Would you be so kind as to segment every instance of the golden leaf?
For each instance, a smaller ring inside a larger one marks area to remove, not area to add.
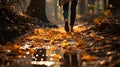
[[[50,50],[52,51],[57,49],[57,48],[53,46],[49,48],[51,49]]]
[[[104,16],[100,16],[96,18],[93,20],[94,23],[99,25],[103,22],[104,18]]]
[[[13,49],[19,49],[20,47],[20,45],[15,45],[14,44]]]
[[[98,58],[96,56],[84,55],[82,58],[82,60],[87,61],[93,61]]]
[[[83,45],[87,43],[83,40],[79,38],[75,38],[74,40],[78,43],[75,43],[75,45]]]
[[[19,48],[18,53],[21,55],[26,55],[26,52],[24,50],[20,50]]]
[[[98,41],[102,40],[104,38],[99,37],[96,37],[95,40]]]
[[[97,18],[93,20],[94,23],[99,24],[100,23],[98,19]]]
[[[95,33],[90,33],[89,35],[90,37],[94,37],[95,35]]]
[[[29,49],[30,54],[31,53],[34,53],[35,52],[33,48]]]
[[[32,39],[36,39],[36,40],[41,38],[35,35],[34,35],[32,36],[27,37],[27,39],[32,40]]]
[[[60,59],[60,55],[57,54],[53,56],[54,61],[55,60],[59,60]]]
[[[112,16],[112,14],[111,10],[105,10],[104,13],[105,16]]]

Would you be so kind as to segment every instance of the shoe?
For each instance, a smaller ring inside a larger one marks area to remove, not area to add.
[[[69,32],[69,28],[68,21],[65,21],[65,27],[64,28],[66,32]]]

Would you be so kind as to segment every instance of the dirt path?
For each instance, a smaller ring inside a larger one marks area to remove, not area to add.
[[[15,40],[15,43],[7,43],[7,45],[5,46],[0,46],[0,60],[2,63],[3,67],[16,67],[17,64],[20,67],[29,67],[27,66],[33,67],[40,66],[47,67],[41,64],[42,63],[49,66],[46,62],[40,62],[43,61],[51,61],[53,62],[47,62],[52,64],[51,65],[50,67],[70,67],[68,66],[76,67],[80,67],[81,64],[84,67],[93,67],[91,66],[100,67],[109,66],[114,61],[118,61],[116,62],[117,64],[120,56],[119,52],[118,54],[119,48],[114,49],[112,44],[111,46],[113,39],[116,44],[119,43],[119,37],[115,36],[111,36],[107,37],[99,36],[93,31],[92,30],[88,32],[81,32],[84,31],[89,27],[91,26],[84,26],[84,24],[82,25],[78,25],[74,27],[75,32],[71,32],[67,33],[65,32],[63,26],[58,28],[36,28],[30,33],[22,36],[18,39]],[[69,60],[73,57],[75,60],[72,60],[72,62]],[[79,61],[80,65],[76,64],[74,64],[78,62],[76,61]],[[71,64],[69,63],[67,62],[71,62]],[[42,53],[39,52],[43,51],[42,52]],[[77,59],[75,59],[76,58],[77,56]]]

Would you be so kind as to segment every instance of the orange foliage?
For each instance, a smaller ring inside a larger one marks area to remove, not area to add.
[[[100,16],[96,18],[92,21],[96,24],[99,25],[102,23],[103,23],[103,22],[105,18],[104,16]]]
[[[21,55],[26,55],[26,52],[23,50],[18,50],[18,53]]]
[[[54,55],[53,59],[55,60],[59,60],[60,59],[60,55],[56,54],[57,55]]]
[[[29,49],[30,53],[34,53],[35,52],[33,48]]]
[[[99,24],[100,23],[99,18],[98,20],[97,18],[93,20],[94,23]]]
[[[85,61],[93,61],[97,59],[99,57],[93,56],[91,56],[85,53],[83,54],[81,59]]]
[[[104,38],[99,37],[95,37],[95,40],[98,41],[102,40]]]
[[[36,40],[40,39],[40,37],[35,35],[27,37],[27,39],[32,40],[32,39],[36,39]]]
[[[50,47],[51,52],[52,51],[57,49],[57,48],[52,46],[53,47]]]
[[[15,45],[14,44],[13,49],[19,49],[20,47],[20,45]]]
[[[95,35],[95,33],[90,33],[89,35],[90,37],[94,37]]]

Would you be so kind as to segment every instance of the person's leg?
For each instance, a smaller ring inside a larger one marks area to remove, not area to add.
[[[69,25],[68,20],[68,16],[69,6],[69,2],[64,5],[63,6],[63,13],[65,24],[65,31],[68,32],[69,32],[69,27],[68,23]]]
[[[73,28],[76,17],[76,12],[77,0],[72,0],[71,6],[71,10],[70,23],[71,31],[73,31]]]

